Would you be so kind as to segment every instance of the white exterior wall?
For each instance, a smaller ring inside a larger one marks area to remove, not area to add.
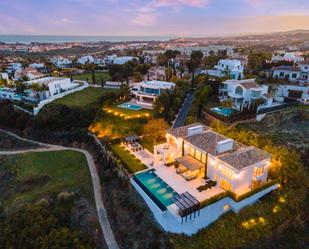
[[[278,188],[278,185],[276,184],[264,190],[259,192],[254,195],[239,202],[235,202],[235,201],[228,197],[227,197],[207,206],[200,210],[200,214],[193,219],[193,216],[190,221],[189,216],[186,222],[184,217],[182,224],[181,222],[181,217],[175,213],[175,205],[170,205],[165,212],[162,212],[157,206],[149,197],[136,183],[132,178],[131,183],[140,195],[141,195],[152,212],[155,218],[165,231],[175,233],[183,233],[187,235],[192,235],[197,232],[201,229],[206,227],[215,221],[223,214],[231,210],[236,213],[240,211],[245,206],[251,205],[257,201],[261,197]],[[229,209],[224,210],[225,205],[229,205]]]
[[[80,91],[88,87],[88,83],[86,82],[80,82],[84,84],[83,85],[59,94],[58,94],[40,102],[39,103],[37,107],[33,108],[33,115],[37,115],[42,108],[46,105],[53,102],[54,100],[59,99],[63,97],[73,93],[76,92]]]
[[[275,70],[273,73],[273,78],[284,79],[287,77],[289,78],[287,79],[293,82],[298,80],[301,76],[301,72],[299,71],[280,70]],[[279,74],[283,74],[283,76],[282,76]],[[293,77],[294,76],[296,77]]]
[[[300,64],[299,66],[302,72],[309,72],[309,64]]]
[[[281,86],[277,87],[276,93],[276,97],[288,97],[289,93],[289,90],[302,91],[302,100],[304,101],[308,101],[309,99],[309,86],[305,86],[291,85],[279,85]]]
[[[8,73],[0,73],[0,79],[9,80],[9,76]]]

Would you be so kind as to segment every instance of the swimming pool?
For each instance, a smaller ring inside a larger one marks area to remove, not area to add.
[[[124,103],[117,106],[123,108],[137,111],[138,110],[142,109],[142,107],[138,105],[130,104],[132,103],[126,102],[128,103]]]
[[[210,109],[212,110],[212,111],[217,113],[223,116],[228,117],[232,115],[235,111],[234,109],[226,107],[215,107]]]
[[[174,197],[178,196],[178,193],[176,192],[165,182],[155,173],[155,170],[150,170],[135,174],[132,179],[144,190],[144,191],[161,210],[164,211],[166,210],[168,206],[174,203]]]

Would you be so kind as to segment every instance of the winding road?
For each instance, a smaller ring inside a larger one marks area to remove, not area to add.
[[[70,150],[79,152],[84,154],[86,158],[90,172],[93,186],[96,206],[97,211],[102,232],[108,249],[120,249],[116,241],[108,219],[106,210],[104,206],[102,197],[101,192],[101,185],[96,166],[94,160],[92,156],[88,151],[80,149],[69,147],[60,146],[43,143],[38,142],[33,140],[23,138],[15,134],[5,130],[0,129],[0,131],[5,133],[20,140],[31,143],[39,145],[45,148],[29,149],[24,150],[4,151],[0,151],[0,155],[10,155],[26,153],[31,152],[36,152],[57,151]]]

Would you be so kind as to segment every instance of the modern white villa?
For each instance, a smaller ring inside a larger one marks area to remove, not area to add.
[[[219,88],[219,97],[220,101],[224,101],[228,99],[232,100],[234,106],[238,111],[242,111],[244,108],[248,108],[258,99],[264,99],[267,106],[271,106],[273,102],[273,98],[268,92],[268,86],[264,85],[260,85],[253,79],[247,79],[245,80],[228,80],[223,82]]]
[[[271,63],[272,62],[278,62],[283,61],[292,62],[296,64],[297,63],[304,61],[304,58],[301,53],[294,52],[278,51],[272,55]]]
[[[131,180],[132,184],[145,200],[157,220],[166,231],[191,235],[215,221],[223,214],[229,211],[237,212],[244,207],[253,203],[266,194],[277,188],[278,184],[268,180],[268,173],[271,163],[271,154],[252,146],[246,146],[216,132],[209,127],[201,124],[193,124],[186,126],[168,129],[166,137],[168,142],[154,146],[153,162],[147,165],[149,169],[135,174]]]
[[[297,101],[301,102],[305,104],[309,104],[309,83],[305,83],[301,85],[295,84],[280,85],[276,88],[275,97],[278,101],[284,102],[285,99],[287,99],[291,101]]]
[[[280,79],[284,79],[291,82],[308,83],[309,81],[309,61],[307,60],[308,61],[303,61],[298,64],[298,66],[279,66],[272,69],[272,74],[273,78]]]
[[[231,78],[236,80],[241,79],[243,78],[244,66],[243,66],[241,61],[240,60],[232,59],[223,59],[219,61],[217,65],[215,65],[213,70],[206,70],[206,73],[211,76],[220,77],[230,76]]]
[[[134,98],[133,101],[135,101],[137,105],[138,104],[149,107],[150,108],[152,107],[155,100],[164,90],[171,90],[175,88],[175,84],[171,82],[157,81],[145,81],[140,83],[132,88],[131,92]]]
[[[36,84],[40,86],[44,86],[48,89],[46,89],[47,94],[46,96],[47,98],[52,97],[56,95],[66,91],[71,90],[77,87],[78,85],[77,83],[71,82],[71,79],[69,78],[55,77],[47,77],[39,79],[36,80],[32,80],[25,83],[26,85],[30,86]]]

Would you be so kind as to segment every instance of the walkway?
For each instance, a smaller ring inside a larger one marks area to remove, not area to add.
[[[11,155],[32,152],[56,151],[69,150],[76,151],[84,154],[86,158],[90,172],[93,186],[96,206],[97,211],[100,225],[102,230],[105,241],[109,249],[120,249],[116,241],[107,216],[106,210],[103,203],[101,192],[101,186],[99,177],[96,166],[94,160],[92,156],[88,151],[80,149],[69,147],[60,146],[43,143],[23,138],[13,133],[0,129],[1,131],[18,139],[28,142],[40,145],[47,148],[30,149],[26,150],[6,151],[0,151],[0,155]]]
[[[185,122],[190,109],[193,102],[194,97],[194,93],[192,92],[188,94],[182,107],[178,114],[178,115],[174,123],[173,128],[181,127],[181,126],[185,125]]]

